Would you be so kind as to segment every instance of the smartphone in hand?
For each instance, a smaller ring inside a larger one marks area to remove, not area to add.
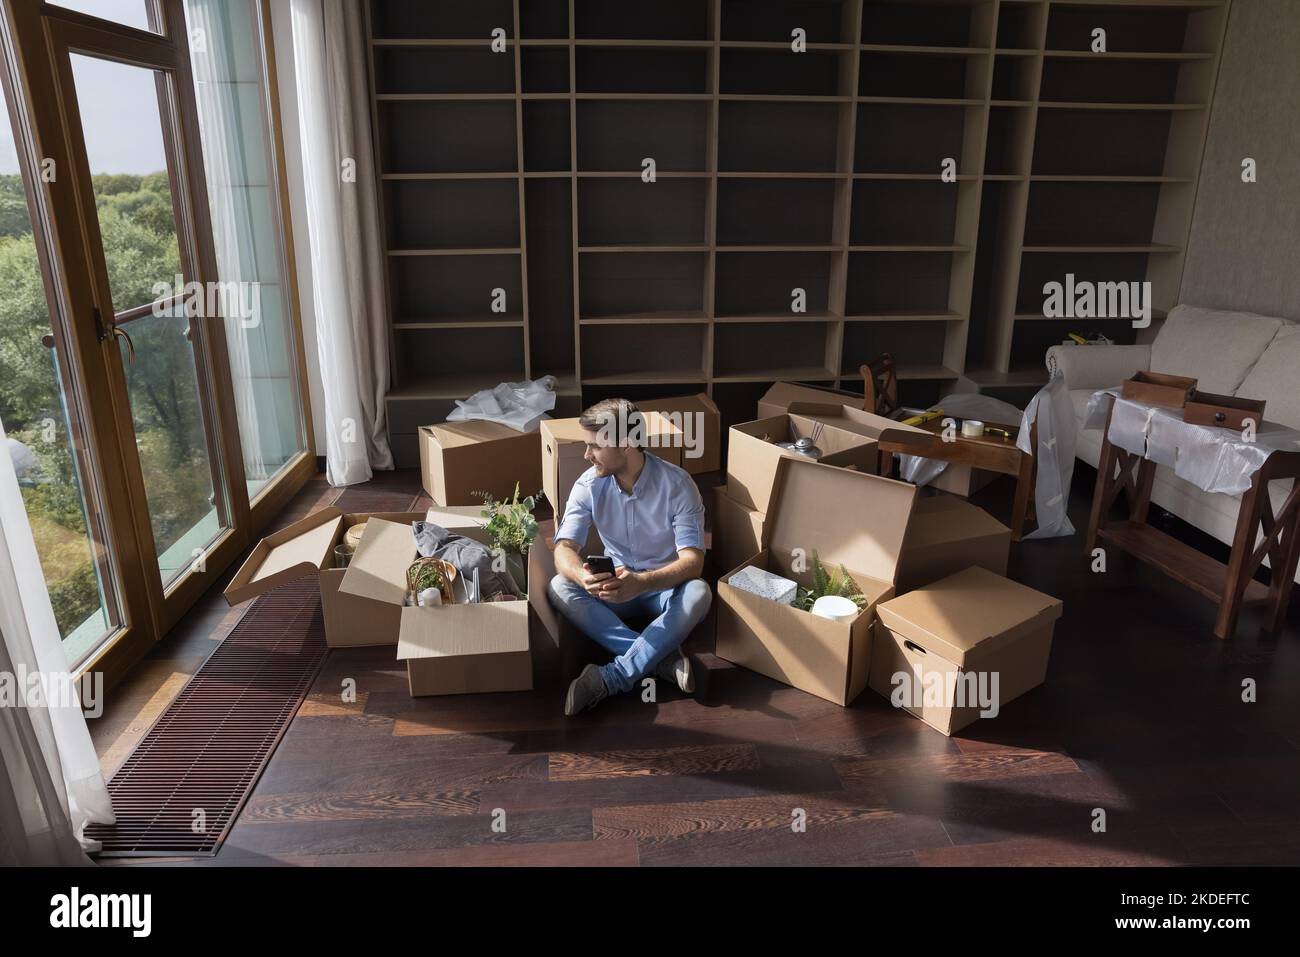
[[[586,563],[593,574],[606,574],[613,575],[615,570],[614,561],[610,556],[604,555],[590,555],[586,557]]]

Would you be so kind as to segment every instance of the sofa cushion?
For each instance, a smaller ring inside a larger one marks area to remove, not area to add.
[[[1171,311],[1152,344],[1150,371],[1196,377],[1199,390],[1222,394],[1234,394],[1272,340],[1283,323],[1281,319],[1250,313],[1208,309],[1180,304]]]
[[[1264,415],[1267,420],[1300,430],[1300,378],[1296,375],[1300,367],[1300,325],[1287,323],[1277,334],[1235,393],[1239,396],[1266,400]]]

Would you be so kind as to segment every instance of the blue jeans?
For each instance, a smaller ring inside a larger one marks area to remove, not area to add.
[[[615,655],[614,660],[600,669],[606,686],[611,692],[623,692],[631,689],[661,661],[680,646],[693,629],[706,615],[711,602],[711,590],[703,580],[694,579],[671,588],[639,594],[627,602],[607,602],[592,596],[582,587],[558,573],[550,582],[549,592],[553,606],[578,629]],[[656,616],[640,634],[625,624],[625,618]]]

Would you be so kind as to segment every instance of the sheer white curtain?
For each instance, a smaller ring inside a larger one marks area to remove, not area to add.
[[[384,397],[389,385],[388,341],[383,284],[383,272],[369,115],[364,29],[359,4],[335,0],[291,0],[295,65],[318,346],[325,403],[327,478],[334,486],[369,480],[375,470],[394,467],[386,432]]]
[[[26,699],[21,692],[32,684],[19,678],[38,674],[47,678],[68,674],[68,664],[14,470],[0,422],[0,671],[21,700],[0,705],[0,864],[88,864],[79,839],[87,823],[114,823],[112,806],[83,714],[78,707],[49,700],[43,705]]]
[[[248,289],[258,296],[257,238],[254,227],[253,194],[245,182],[262,171],[246,169],[244,135],[239,126],[238,86],[229,79],[233,53],[218,42],[231,34],[225,23],[224,0],[189,0],[185,7],[191,30],[202,30],[208,41],[203,47],[192,47],[196,94],[219,278],[224,283],[234,283],[241,292],[234,297],[236,305],[244,305]],[[253,380],[255,375],[250,338],[262,332],[250,333],[250,321],[226,308],[224,326],[242,446],[245,478],[249,481],[264,481],[271,476],[263,456],[263,445]]]

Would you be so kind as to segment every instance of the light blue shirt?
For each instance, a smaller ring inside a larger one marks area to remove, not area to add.
[[[568,497],[563,518],[554,540],[568,539],[583,547],[593,522],[605,546],[605,553],[614,559],[615,565],[638,571],[660,568],[678,559],[678,550],[689,548],[704,551],[704,509],[701,495],[691,476],[684,469],[646,452],[644,466],[630,494],[623,491],[613,475],[598,476],[594,466],[583,473],[575,483]]]

